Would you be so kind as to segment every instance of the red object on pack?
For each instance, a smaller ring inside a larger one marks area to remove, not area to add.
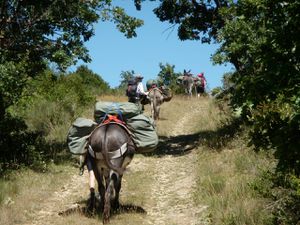
[[[119,119],[118,116],[119,115],[107,115],[107,118],[104,122],[103,120],[103,124],[107,124],[111,122],[115,122],[121,124],[125,124],[125,122]]]

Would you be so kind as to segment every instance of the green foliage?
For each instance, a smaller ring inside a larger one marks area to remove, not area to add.
[[[113,90],[113,94],[121,96],[125,96],[126,95],[126,91],[128,83],[129,80],[133,78],[135,73],[134,70],[129,70],[127,71],[122,71],[120,75],[121,78],[119,86],[117,87]]]
[[[300,142],[300,118],[299,114],[300,104],[299,96],[300,92],[300,47],[300,31],[299,27],[300,17],[300,4],[298,0],[285,1],[281,0],[275,1],[271,0],[211,1],[186,1],[162,0],[160,6],[154,10],[160,21],[168,21],[172,24],[178,25],[178,35],[180,39],[201,39],[202,42],[217,41],[221,46],[213,57],[214,63],[232,63],[235,67],[236,71],[225,80],[228,86],[225,90],[229,93],[231,104],[234,109],[241,109],[241,118],[248,122],[251,128],[250,136],[251,142],[256,149],[273,150],[278,162],[277,170],[282,172],[287,176],[294,176],[299,180],[300,172],[300,154],[299,150]],[[293,224],[294,219],[298,219],[295,215],[300,212],[293,207],[284,207],[279,210],[280,214],[276,215],[283,224]],[[278,193],[283,205],[291,206],[291,202],[297,203],[297,197],[290,195],[286,198],[284,193]],[[290,185],[286,190],[293,192]]]
[[[75,74],[76,77],[76,73],[82,80],[82,83],[84,87],[88,87],[92,93],[96,95],[100,95],[108,93],[110,89],[109,84],[103,80],[101,76],[92,72],[92,71],[85,66],[79,66],[76,71]]]
[[[44,59],[57,63],[60,68],[64,69],[75,62],[80,59],[86,62],[90,60],[87,50],[84,46],[83,43],[90,39],[94,33],[93,24],[100,19],[113,21],[117,24],[117,28],[128,37],[136,36],[135,29],[143,24],[141,20],[128,16],[121,7],[112,6],[110,0],[88,1],[69,0],[61,1],[39,1],[5,0],[1,5],[1,36],[0,41],[1,49],[1,54],[0,63],[8,60],[17,62],[21,60],[26,56],[29,63],[35,63],[41,66],[44,65]]]
[[[299,19],[290,20],[299,13],[300,5],[298,1],[292,1],[288,3],[269,1],[240,1],[236,6],[235,15],[234,19],[228,20],[218,37],[224,42],[221,48],[217,54],[223,54],[223,60],[233,62],[237,70],[231,77],[229,81],[234,83],[234,90],[232,93],[232,103],[235,108],[242,107],[242,115],[249,121],[252,126],[252,143],[258,149],[276,149],[276,155],[279,159],[278,169],[294,172],[298,175],[300,174],[299,165],[300,157],[298,149],[299,143],[299,103],[298,99],[300,88],[299,54],[296,47],[299,46],[299,40],[295,36],[300,35],[296,25]],[[224,15],[229,12],[224,10]]]
[[[0,119],[4,118],[5,112],[9,106],[11,106],[23,91],[24,85],[28,78],[37,76],[48,66],[49,62],[57,66],[62,70],[75,63],[80,59],[87,63],[90,59],[84,44],[94,34],[93,24],[100,19],[113,21],[118,25],[120,30],[125,33],[127,37],[135,36],[134,30],[138,27],[142,25],[142,21],[135,18],[130,17],[125,14],[124,10],[112,5],[110,0],[88,1],[69,0],[63,1],[38,1],[6,0],[1,2],[0,65],[0,109]],[[107,90],[107,83],[100,81],[93,84],[96,86],[101,83],[100,90]],[[90,73],[81,69],[82,76],[85,72]]]
[[[50,63],[56,66],[62,71],[79,60],[86,62],[91,61],[84,43],[94,34],[93,24],[99,20],[115,22],[118,29],[128,37],[136,36],[135,29],[144,23],[140,20],[129,16],[120,8],[111,4],[111,0],[85,1],[72,0],[58,1],[39,1],[3,0],[0,7],[1,14],[0,29],[0,119],[1,135],[0,148],[3,153],[0,158],[1,169],[4,165],[25,163],[27,166],[36,160],[32,158],[40,158],[40,154],[36,146],[38,135],[29,133],[24,122],[17,114],[22,115],[26,118],[30,118],[32,109],[32,121],[29,125],[47,136],[54,130],[59,134],[63,130],[55,127],[60,124],[65,124],[61,117],[72,118],[78,113],[80,108],[94,101],[94,95],[106,93],[110,89],[107,83],[84,67],[79,68],[77,75],[61,76],[49,72],[43,73]],[[17,109],[12,107],[18,99],[20,105]],[[26,88],[27,83],[32,89]],[[33,81],[32,78],[41,77]]]
[[[300,92],[299,49],[299,19],[300,5],[299,1],[245,1],[238,1],[234,8],[221,11],[227,20],[218,37],[222,45],[214,58],[216,62],[229,62],[234,63],[236,70],[228,81],[234,84],[231,94],[231,103],[234,108],[242,107],[242,117],[247,121],[251,128],[251,142],[257,150],[274,150],[274,155],[278,159],[277,174],[273,174],[273,178],[278,180],[277,176],[282,173],[286,183],[274,182],[268,191],[272,190],[276,207],[274,207],[275,224],[295,224],[299,217],[299,198],[296,194],[299,188],[293,187],[291,177],[300,178],[300,154],[299,150],[300,138],[300,101],[299,96]]]
[[[5,113],[5,109],[7,108],[15,102],[19,97],[26,82],[26,75],[21,74],[25,72],[23,70],[24,68],[20,65],[22,64],[15,64],[11,62],[6,62],[8,63],[0,64],[0,107],[1,109],[0,118],[3,119]]]
[[[115,7],[112,11],[113,18],[113,22],[117,24],[116,26],[119,31],[125,34],[126,37],[129,38],[136,37],[137,35],[135,31],[136,28],[141,26],[144,24],[143,20],[137,19],[127,15],[124,10],[124,9],[119,7]]]
[[[170,23],[175,25],[178,24],[178,35],[181,40],[200,40],[200,38],[202,42],[211,42],[211,40],[215,39],[217,35],[219,29],[223,27],[224,23],[224,19],[219,12],[222,7],[227,7],[233,2],[228,0],[208,1],[185,1],[167,0],[163,0],[159,6],[153,11],[161,21],[167,21]]]
[[[11,116],[5,118],[11,118],[10,120],[6,119],[1,125],[1,143],[0,141],[1,151],[0,165],[3,171],[8,168],[17,168],[22,164],[40,169],[44,169],[45,163],[50,160],[56,160],[57,156],[65,149],[65,138],[70,125],[75,119],[94,104],[96,95],[111,92],[107,83],[103,81],[101,77],[93,73],[85,67],[79,67],[76,72],[69,74],[57,74],[50,70],[45,71],[34,79],[29,80],[27,86],[24,90],[17,103],[6,112]]]
[[[164,65],[161,63],[159,64],[160,70],[157,76],[159,85],[163,85],[167,86],[171,89],[173,93],[180,93],[182,92],[182,88],[176,83],[177,78],[183,74],[174,71],[175,69],[175,65],[171,65],[168,63],[167,63]]]
[[[23,120],[19,118],[13,117],[8,113],[5,118],[5,119],[0,121],[0,131],[1,129],[0,138],[0,176],[7,169],[12,169],[18,168],[22,165],[31,165],[38,159],[40,159],[41,152],[34,146],[38,146],[40,142],[38,133],[27,132],[27,127]]]
[[[18,110],[25,109],[22,114],[25,116],[27,122],[33,130],[43,131],[47,137],[53,129],[58,127],[62,124],[69,123],[72,121],[86,109],[84,108],[93,104],[97,95],[108,93],[110,89],[107,83],[103,81],[101,77],[93,73],[84,66],[78,68],[76,72],[66,75],[62,74],[58,75],[50,71],[45,72],[42,76],[41,74],[38,79],[32,80],[29,87],[24,93],[24,99],[20,102]]]
[[[276,149],[275,156],[279,159],[278,168],[283,171],[290,172],[300,175],[300,154],[299,150],[300,140],[299,138],[300,134],[300,122],[299,107],[300,109],[299,100],[299,94],[295,93],[295,95],[290,99],[283,95],[278,95],[278,98],[274,101],[261,103],[252,113],[251,121],[254,125],[251,133],[252,135],[252,143],[258,148],[270,149],[274,148]]]
[[[217,88],[213,88],[211,91],[211,95],[214,96],[220,93],[221,93],[222,89],[221,87],[215,87]]]
[[[257,181],[253,183],[253,187],[263,196],[269,198],[273,200],[269,207],[273,215],[273,224],[279,224],[283,225],[296,224],[300,221],[300,181],[299,177],[294,176],[279,172],[274,173],[270,171],[265,171],[262,175]]]

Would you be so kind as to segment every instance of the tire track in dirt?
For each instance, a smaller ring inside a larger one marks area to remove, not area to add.
[[[146,215],[141,217],[139,224],[160,225],[198,225],[203,224],[200,219],[207,206],[196,205],[193,200],[193,196],[196,185],[196,173],[197,153],[193,150],[181,155],[166,155],[159,157],[141,157],[131,163],[129,167],[129,173],[139,172],[146,175],[151,170],[151,179],[154,183],[147,187],[149,191],[145,194],[151,199],[144,202],[142,207],[147,211]],[[72,174],[67,178],[64,186],[60,190],[56,190],[49,194],[47,198],[40,202],[38,206],[39,211],[35,212],[30,215],[31,221],[25,225],[55,224],[55,221],[62,221],[58,213],[70,209],[79,210],[83,203],[78,202],[87,200],[88,194],[88,174],[86,170],[84,175]],[[193,131],[187,125],[192,118],[199,116],[199,112],[204,110],[196,104],[194,104],[191,108],[185,111],[177,122],[170,121],[170,132],[170,138],[180,135],[191,134]],[[125,197],[125,203],[127,194],[126,179],[125,177],[124,184],[121,190],[121,198]],[[96,222],[102,224],[97,218],[90,221],[93,225]],[[144,193],[145,190],[138,190]],[[187,146],[182,146],[185,150]]]
[[[151,186],[152,187],[150,196],[156,199],[155,200],[156,205],[147,205],[148,219],[147,224],[163,225],[170,224],[185,224],[189,225],[204,224],[199,221],[200,214],[208,207],[204,206],[196,206],[193,200],[193,195],[196,184],[196,175],[195,177],[197,159],[195,151],[190,151],[189,153],[178,156],[166,155],[162,157],[154,159],[152,167],[155,171],[153,176],[156,183]],[[191,133],[187,128],[186,123],[199,114],[199,108],[197,107],[186,111],[184,115],[182,115],[180,120],[172,128],[171,137]],[[187,146],[181,146],[185,148]]]
[[[79,210],[80,206],[77,202],[78,202],[78,196],[88,196],[88,185],[87,187],[88,174],[86,170],[84,174],[82,177],[77,174],[72,175],[69,179],[66,179],[66,184],[59,190],[49,193],[49,197],[43,200],[39,205],[40,210],[34,213],[30,216],[33,220],[29,222],[23,225],[38,225],[53,224],[51,221],[60,219],[59,212],[67,210],[73,211]]]

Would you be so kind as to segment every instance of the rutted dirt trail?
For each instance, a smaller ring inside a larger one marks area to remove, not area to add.
[[[193,200],[193,191],[196,184],[195,173],[196,169],[195,167],[197,158],[195,151],[191,151],[187,154],[183,154],[179,156],[167,155],[163,157],[155,159],[153,165],[155,169],[154,178],[157,182],[157,184],[152,186],[151,195],[156,196],[156,206],[152,207],[150,205],[148,213],[150,217],[150,224],[191,224],[189,225],[199,224],[199,215],[205,207],[195,207]],[[187,130],[188,126],[185,126],[186,123],[199,115],[199,111],[197,107],[190,110],[186,110],[184,114],[180,116],[180,120],[173,124],[172,129],[171,136],[186,135],[192,131]],[[189,146],[181,146],[186,148]]]
[[[165,108],[162,107],[162,122],[158,122],[158,127],[168,123],[167,134],[169,135],[163,139],[170,143],[168,151],[171,152],[172,148],[182,149],[182,154],[164,154],[149,156],[136,155],[124,176],[120,196],[120,200],[121,204],[134,204],[144,209],[147,214],[141,214],[133,212],[127,213],[120,213],[111,217],[111,224],[137,224],[170,225],[180,224],[189,225],[203,224],[200,218],[202,212],[206,210],[206,206],[196,206],[193,199],[194,189],[196,185],[196,175],[197,155],[195,147],[173,143],[173,138],[180,136],[186,136],[193,133],[193,118],[199,117],[199,114],[205,112],[203,104],[199,104],[194,100],[192,106],[187,109],[180,111],[180,117],[167,117],[167,113],[164,113]],[[39,203],[39,210],[30,215],[31,221],[25,224],[77,224],[69,218],[76,216],[76,221],[80,220],[80,224],[101,224],[101,218],[97,217],[89,218],[79,212],[80,207],[83,207],[84,203],[88,197],[88,183],[87,171],[81,177],[76,173],[67,178],[63,187],[48,194],[46,199]],[[67,216],[60,216],[58,213],[67,210],[74,212]],[[131,184],[134,180],[137,184]],[[167,104],[171,105],[172,101]]]

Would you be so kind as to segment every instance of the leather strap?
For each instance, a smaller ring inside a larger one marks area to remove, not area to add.
[[[127,150],[127,143],[124,143],[120,148],[114,151],[110,152],[108,152],[109,158],[109,159],[113,159],[118,158],[124,155],[124,154]],[[88,148],[89,152],[93,158],[100,159],[104,159],[102,153],[100,152],[95,152],[89,144]]]

